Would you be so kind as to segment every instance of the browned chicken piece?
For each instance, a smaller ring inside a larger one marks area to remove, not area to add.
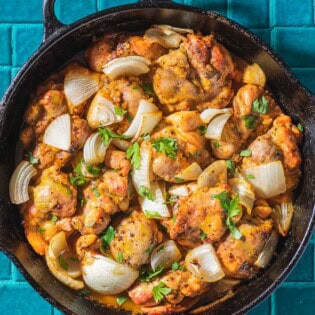
[[[225,48],[216,41],[213,35],[205,36],[198,34],[188,34],[185,44],[187,52],[187,55],[191,64],[197,72],[200,78],[201,85],[206,92],[213,96],[218,94],[221,92],[221,88],[227,84],[229,77],[234,72],[234,63],[230,54]]]
[[[235,121],[242,138],[244,139],[248,139],[255,129],[254,136],[261,135],[267,132],[272,123],[275,118],[281,114],[281,110],[279,107],[270,95],[260,87],[252,84],[247,84],[240,88],[237,93],[233,100],[233,105]],[[268,103],[268,112],[265,114],[260,114],[253,111],[253,105],[254,101],[258,99],[264,95]],[[246,125],[246,121],[249,115],[252,115],[249,117],[255,120],[252,125],[253,126]]]
[[[78,116],[75,115],[71,117],[71,148],[74,150],[78,150],[82,148],[83,148],[85,142],[90,135],[91,135],[92,131],[88,124],[87,120],[83,119]]]
[[[90,67],[94,70],[100,72],[102,71],[102,68],[106,63],[115,58],[128,56],[133,55],[137,55],[145,57],[152,60],[155,60],[161,56],[166,53],[166,49],[157,43],[152,43],[144,40],[143,37],[137,36],[130,36],[130,37],[120,34],[108,34],[99,39],[87,50],[86,55],[87,60]]]
[[[86,252],[90,250],[92,248],[96,246],[98,248],[100,244],[98,237],[94,234],[90,234],[88,235],[84,235],[79,237],[76,241],[75,245],[75,249],[76,253],[80,259],[84,259],[82,258],[84,257]]]
[[[273,210],[266,200],[262,199],[257,199],[255,202],[252,212],[252,215],[262,217],[260,218],[265,219],[267,218],[272,214]]]
[[[70,159],[71,157],[71,153],[66,151],[60,150],[53,147],[45,144],[43,143],[38,143],[33,152],[34,157],[39,159],[37,166],[41,169],[47,168],[53,165],[56,169],[59,169],[65,166]]]
[[[120,252],[125,262],[138,269],[142,265],[148,263],[150,255],[150,250],[148,250],[162,241],[162,233],[158,229],[154,220],[146,218],[142,211],[138,211],[134,210],[129,217],[125,217],[116,228],[115,238],[113,240],[110,244],[110,250],[116,261]]]
[[[55,214],[58,218],[62,218],[71,216],[75,213],[76,209],[77,199],[77,192],[75,188],[70,184],[69,179],[69,175],[60,171],[53,166],[43,171],[40,179],[40,183],[34,187],[34,205],[36,209],[39,213],[50,213]]]
[[[115,169],[113,170],[117,171],[120,176],[126,176],[128,175],[131,168],[131,166],[130,162],[126,157],[126,153],[122,151],[117,150],[112,146],[111,146],[107,149],[105,157],[105,165],[110,168]]]
[[[201,244],[201,236],[204,232],[206,235],[206,242],[214,242],[219,241],[226,231],[226,227],[225,223],[226,213],[222,207],[219,199],[211,197],[229,189],[229,186],[221,184],[213,188],[206,187],[193,192],[190,196],[181,198],[173,210],[175,220],[173,224],[169,224],[169,234],[172,239],[176,239],[179,243],[186,247],[193,248]]]
[[[196,162],[203,168],[207,166],[211,161],[211,158],[206,146],[205,138],[201,135],[198,129],[198,126],[202,125],[198,112],[192,111],[182,111],[172,114],[166,118],[166,122],[169,124],[153,133],[151,137],[152,141],[163,137],[176,139],[178,148],[175,159],[153,149],[152,168],[154,173],[164,180],[171,182],[176,182],[175,178],[178,173],[183,170],[189,165],[194,162]]]
[[[188,271],[177,271],[171,270],[161,277],[157,278],[150,283],[142,282],[133,287],[128,293],[129,296],[135,304],[146,306],[152,306],[160,304],[162,302],[168,302],[176,305],[180,303],[186,297],[195,297],[201,295],[209,289],[210,285],[209,283],[203,282],[197,278],[192,274]],[[160,302],[156,302],[154,299],[152,289],[159,284],[162,283],[168,288],[172,291],[164,297],[166,298]]]
[[[154,90],[162,105],[168,105],[167,107],[163,107],[163,110],[167,112],[173,112],[177,110],[190,110],[193,104],[194,104],[202,99],[202,93],[196,72],[192,70],[188,61],[185,49],[181,48],[176,50],[172,50],[167,54],[159,58],[156,62],[157,66],[153,74],[153,84]],[[183,102],[183,105],[179,104]]]
[[[243,236],[239,240],[234,238],[231,234],[224,241],[220,243],[217,252],[224,271],[226,275],[234,278],[241,279],[251,278],[256,273],[257,269],[255,269],[253,265],[262,250],[272,231],[272,220],[266,220],[256,224],[249,222],[243,223],[239,226],[239,230]]]

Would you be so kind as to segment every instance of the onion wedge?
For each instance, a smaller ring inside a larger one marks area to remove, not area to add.
[[[248,181],[253,185],[255,192],[256,196],[260,198],[270,198],[278,195],[286,191],[286,183],[284,171],[281,161],[274,161],[269,163],[263,164],[256,166],[243,169],[243,173],[249,177]]]
[[[103,66],[103,72],[109,76],[113,80],[121,76],[137,76],[146,73],[150,71],[149,65],[152,64],[150,60],[144,57],[138,56],[130,56],[126,57],[122,57],[113,59]]]
[[[170,187],[168,191],[169,195],[184,197],[184,196],[188,196],[193,192],[197,190],[197,184],[195,183],[190,183],[188,184],[178,185],[174,185]]]
[[[279,232],[282,236],[286,236],[290,228],[291,223],[294,212],[294,207],[292,202],[284,202],[279,205],[274,206],[274,218],[276,225],[277,228]]]
[[[124,133],[124,135],[130,137],[134,137],[140,132],[142,120],[142,115],[146,113],[148,113],[159,112],[158,108],[147,100],[141,99],[143,100],[140,100],[138,109],[136,114],[131,124],[128,129]]]
[[[64,89],[65,95],[69,103],[70,103],[74,106],[80,105],[87,100],[94,94],[97,92],[100,86],[100,74],[96,73],[91,73],[88,69],[81,66],[75,66],[66,73],[64,83]]]
[[[134,137],[132,141],[136,141],[141,135],[146,134],[150,134],[152,131],[158,124],[162,118],[162,112],[158,111],[160,112],[155,112],[145,113],[141,115],[141,120],[139,126],[139,128]]]
[[[182,256],[180,251],[173,240],[169,240],[161,244],[152,251],[151,258],[151,266],[154,271],[160,267],[169,268],[174,262],[178,262],[181,258]]]
[[[185,259],[185,265],[188,270],[196,277],[201,280],[205,282],[215,282],[223,278],[225,275],[223,271],[218,258],[214,249],[211,244],[204,244],[195,248],[188,253]]]
[[[178,48],[180,44],[183,40],[183,36],[182,36],[178,33],[170,29],[164,31],[160,29],[156,28],[149,28],[145,33],[143,38],[147,41],[151,42],[155,42],[166,48]]]
[[[233,110],[230,108],[219,109],[215,108],[207,108],[209,109],[205,109],[200,115],[201,120],[205,123],[209,123],[215,116],[222,114],[233,114]]]
[[[97,132],[96,132],[89,137],[84,144],[83,153],[84,162],[91,165],[95,165],[103,162],[105,157],[106,151],[111,141],[108,141],[107,145],[105,147],[100,136]]]
[[[37,170],[35,168],[30,162],[26,161],[21,161],[14,171],[11,177],[9,185],[9,191],[10,199],[13,204],[20,204],[24,203],[29,200],[29,194],[28,189],[31,178],[37,174]]]
[[[141,206],[142,210],[147,218],[151,218],[158,219],[171,217],[168,208],[166,204],[165,205],[166,201],[163,191],[160,186],[158,182],[154,181],[152,181],[150,186],[150,190],[149,190],[153,198],[153,200],[148,199],[147,197],[139,196],[139,202]]]
[[[67,151],[70,149],[71,145],[71,119],[69,114],[64,114],[56,118],[50,123],[46,129],[43,137],[43,141],[44,143],[59,149]]]
[[[198,163],[196,162],[195,162],[191,164],[179,173],[174,176],[176,177],[186,181],[190,181],[197,180],[200,175],[201,175],[202,171],[202,170]]]
[[[264,268],[268,265],[272,258],[276,249],[278,242],[278,234],[274,231],[273,230],[269,238],[266,242],[262,250],[254,264],[256,266],[260,268]]]
[[[216,185],[218,183],[222,183],[226,184],[227,182],[227,172],[226,161],[224,160],[217,160],[210,165],[204,170],[203,171],[198,178],[197,182],[198,188],[207,187],[212,187]]]
[[[114,138],[113,140],[112,138],[112,144],[116,146],[118,148],[124,151],[127,151],[130,145],[130,142],[127,141],[123,139]]]
[[[175,27],[168,25],[153,25],[153,28],[159,29],[164,31],[166,32],[170,30],[176,32],[180,34],[185,34],[189,33],[192,34],[195,32],[191,29],[185,28],[181,28]]]
[[[120,264],[113,260],[107,257],[101,255],[93,254],[86,254],[82,262],[82,270],[84,282],[93,290],[99,293],[107,295],[111,295],[120,293],[126,290],[132,285],[139,275],[138,271],[126,265]]]
[[[209,124],[206,131],[205,136],[207,139],[220,140],[221,140],[221,136],[225,125],[231,115],[231,113],[227,113],[225,114],[221,114],[214,118]]]

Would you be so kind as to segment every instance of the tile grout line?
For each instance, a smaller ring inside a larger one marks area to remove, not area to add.
[[[270,315],[276,315],[276,310],[275,303],[276,305],[275,297],[275,293],[272,293],[271,298],[270,313]]]

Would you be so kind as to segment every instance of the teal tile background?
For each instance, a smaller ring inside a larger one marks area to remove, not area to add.
[[[267,42],[282,56],[305,86],[315,94],[315,0],[175,0],[178,2],[214,10],[248,27]],[[40,44],[43,32],[42,23],[42,0],[0,0],[0,98],[12,79],[31,54]],[[249,313],[251,315],[304,315],[315,314],[315,235],[297,266],[288,278],[273,295]],[[0,315],[61,315],[61,313],[50,305],[36,293],[6,257],[0,252]],[[55,9],[58,16],[63,23],[70,23],[80,18],[99,10],[136,1],[137,0],[57,0]]]

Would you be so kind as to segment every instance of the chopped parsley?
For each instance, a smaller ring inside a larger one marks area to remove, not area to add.
[[[144,134],[143,134],[140,136],[144,139],[142,140],[150,140],[150,134],[148,133]]]
[[[167,295],[172,291],[170,288],[166,287],[164,283],[162,282],[160,282],[157,286],[153,287],[152,291],[155,302],[158,303]]]
[[[176,220],[176,216],[174,214],[171,219],[174,224]]]
[[[119,251],[118,253],[117,260],[119,263],[123,263],[124,261],[123,255],[122,252]]]
[[[53,213],[51,220],[51,222],[53,225],[56,224],[56,223],[58,219],[58,217],[54,214]]]
[[[137,86],[133,86],[132,89],[134,90],[138,90],[140,88]]]
[[[184,269],[184,265],[180,265],[178,262],[174,262],[171,267],[172,270],[176,270],[183,271]]]
[[[133,117],[129,116],[128,115],[126,119],[130,122],[134,121],[133,120]]]
[[[235,172],[235,164],[234,162],[230,160],[226,160],[226,165],[228,170],[232,177],[233,176],[234,178]]]
[[[304,131],[304,128],[301,123],[298,123],[297,126],[298,130],[302,132]]]
[[[87,183],[88,181],[88,179],[83,176],[82,171],[82,159],[75,168],[74,170],[74,174],[75,172],[76,176],[70,176],[70,178],[69,179],[71,184],[77,186],[81,186]]]
[[[241,211],[241,207],[239,201],[239,196],[237,195],[235,196],[231,199],[229,196],[227,191],[224,191],[216,195],[212,195],[213,198],[218,198],[222,207],[227,213],[226,225],[227,225],[232,235],[235,239],[239,239],[243,236],[242,235],[234,223],[231,219],[235,216],[237,216]]]
[[[106,147],[108,144],[109,140],[114,138],[121,139],[126,139],[131,137],[125,135],[119,134],[114,133],[113,131],[108,128],[98,128],[98,132],[101,137],[103,143]]]
[[[151,280],[152,279],[161,273],[164,269],[163,267],[160,267],[153,271],[145,267],[140,270],[140,275],[139,280],[142,282],[150,282]]]
[[[165,248],[165,246],[163,245],[161,246],[157,249],[157,253],[158,253],[164,250]]]
[[[205,134],[207,130],[207,126],[203,125],[201,126],[199,126],[198,129],[201,135],[204,135]]]
[[[81,289],[80,292],[84,295],[89,295],[93,292],[91,290],[87,289]]]
[[[247,149],[248,150],[244,150],[240,152],[240,156],[243,157],[248,157],[252,155],[252,151]]]
[[[30,163],[34,165],[34,164],[38,164],[39,162],[39,158],[35,158],[32,154],[31,150],[30,152],[27,153],[28,158]]]
[[[126,153],[126,158],[131,160],[131,164],[132,164],[134,169],[139,169],[141,165],[140,147],[138,143],[136,142],[129,147]]]
[[[161,137],[156,139],[152,142],[152,146],[158,151],[166,155],[171,158],[176,158],[176,153],[178,149],[177,141],[175,138],[165,137]]]
[[[42,233],[46,231],[46,229],[41,227],[40,226],[37,230],[37,232]]]
[[[254,129],[256,128],[257,118],[256,116],[249,114],[250,115],[246,115],[241,118],[244,120],[245,126],[247,129]]]
[[[145,253],[151,254],[153,250],[156,245],[156,243],[153,243],[149,245],[149,246],[145,251]]]
[[[203,240],[207,238],[207,234],[203,232],[202,232],[200,236],[201,240]]]
[[[154,201],[154,198],[152,194],[149,190],[148,188],[143,185],[140,185],[139,191],[139,195],[143,196],[152,201]]]
[[[255,179],[254,175],[250,174],[246,174],[248,175],[244,176],[248,179]]]
[[[174,178],[176,182],[177,183],[181,183],[185,182],[185,180],[181,178],[177,177],[174,177]]]
[[[145,93],[148,97],[153,97],[155,95],[152,85],[149,83],[143,83],[145,84],[141,85],[141,87]]]
[[[90,175],[91,173],[91,175],[96,178],[97,176],[98,178],[101,172],[101,168],[100,168],[96,166],[88,165],[87,163],[86,168],[86,169]]]
[[[102,240],[104,246],[108,246],[114,238],[115,237],[115,233],[116,233],[114,228],[111,226],[109,226],[106,230],[104,234],[101,236],[101,240]]]
[[[61,254],[60,256],[59,254],[58,259],[59,264],[64,270],[68,270],[68,264],[64,259]]]
[[[119,107],[115,106],[114,109],[114,113],[119,116],[123,116],[126,112],[127,114],[127,110],[125,110]]]
[[[254,113],[255,112],[261,114],[266,114],[268,112],[268,108],[269,104],[267,100],[263,95],[261,98],[256,99],[253,103],[252,109]]]
[[[95,188],[92,188],[92,190],[94,194],[97,198],[100,197],[99,191]]]
[[[116,299],[117,304],[120,306],[124,304],[128,299],[128,297],[126,296],[118,296]]]
[[[219,148],[220,146],[219,142],[215,141],[212,142],[212,143],[215,148]]]
[[[161,214],[155,211],[144,210],[144,211],[146,218],[150,218],[154,219],[154,218],[158,219],[163,217],[160,215]]]
[[[176,202],[178,198],[178,195],[171,195],[167,201],[165,202],[163,203],[167,205],[168,205]]]

